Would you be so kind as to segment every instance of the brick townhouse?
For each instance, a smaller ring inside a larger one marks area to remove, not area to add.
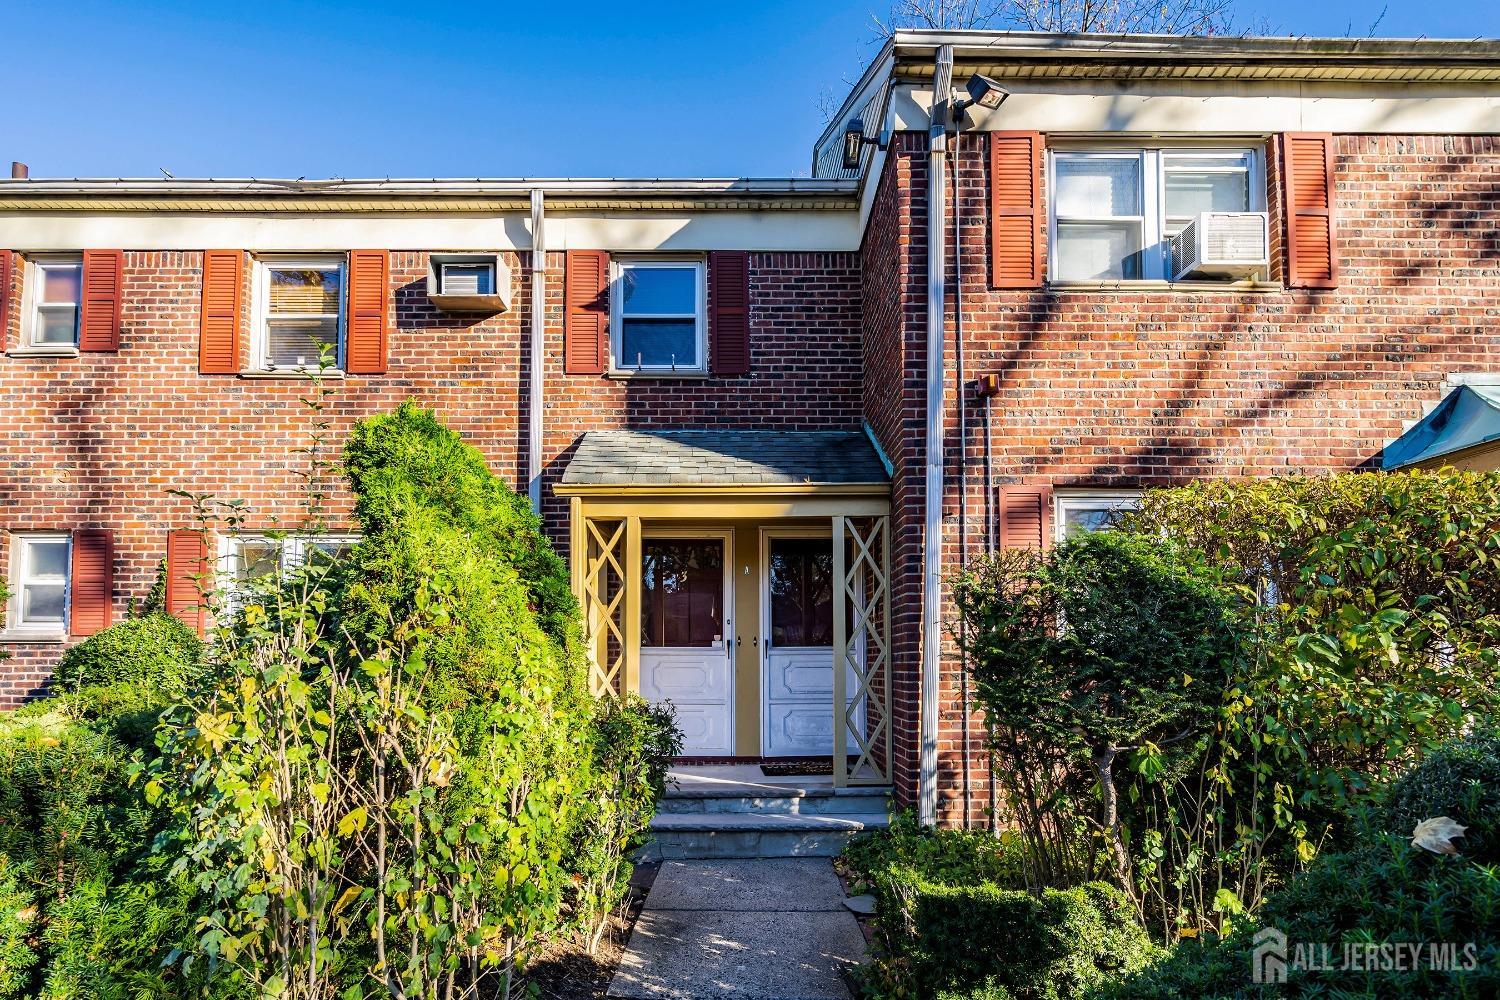
[[[310,371],[326,342],[333,442],[357,419],[416,398],[461,432],[534,501],[571,568],[589,631],[593,688],[673,701],[698,761],[832,756],[836,785],[886,787],[929,820],[978,821],[990,799],[981,719],[971,711],[943,580],[994,545],[1039,547],[1095,524],[1145,489],[1199,478],[1368,469],[1440,402],[1499,383],[1500,44],[1493,42],[1162,37],[900,32],[883,47],[814,149],[811,178],[774,180],[330,181],[0,179],[0,390],[0,566],[13,594],[1,636],[0,707],[41,693],[62,648],[120,618],[166,559],[171,610],[203,628],[193,576],[208,566],[226,579],[291,563],[351,535],[347,498],[335,489],[333,537],[267,539],[263,531],[296,524]],[[198,533],[178,489],[247,501],[243,531]]]

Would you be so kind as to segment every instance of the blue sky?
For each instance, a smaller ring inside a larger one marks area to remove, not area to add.
[[[759,4],[602,2],[354,3],[48,2],[13,0],[5,14],[8,104],[0,139],[0,159],[28,161],[34,176],[157,176],[160,167],[180,176],[798,176],[807,173],[810,145],[821,129],[817,95],[841,90],[874,51],[870,13],[887,11],[890,0],[776,0]],[[1500,1],[1391,0],[1376,33],[1389,36],[1500,37]],[[1383,4],[1366,0],[1239,0],[1239,15],[1294,34],[1366,34]]]

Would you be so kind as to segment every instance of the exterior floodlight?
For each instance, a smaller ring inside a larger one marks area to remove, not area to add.
[[[990,111],[999,108],[1010,95],[1008,91],[990,77],[976,73],[970,77],[966,84],[967,98],[956,101],[953,107],[953,115],[955,123],[968,107],[977,106]]]
[[[845,170],[853,170],[858,169],[864,143],[875,141],[866,138],[864,134],[864,124],[862,118],[854,118],[847,123],[844,134],[842,165]]]

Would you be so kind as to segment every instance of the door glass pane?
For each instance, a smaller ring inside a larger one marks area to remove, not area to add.
[[[649,647],[682,648],[715,646],[722,642],[724,581],[723,542],[716,539],[646,539],[642,545],[642,645]]]
[[[623,310],[626,315],[661,314],[692,316],[697,312],[697,269],[692,267],[625,266],[621,272]]]
[[[1071,156],[1059,153],[1055,162],[1057,190],[1056,216],[1094,218],[1139,215],[1141,199],[1140,160],[1136,157]]]
[[[1064,280],[1083,280],[1134,279],[1140,276],[1140,228],[1136,223],[1069,223],[1059,222],[1056,229],[1058,278]]]
[[[694,319],[627,319],[621,321],[621,357],[617,362],[620,368],[661,367],[694,368],[699,365],[697,354],[697,325]]]
[[[773,539],[770,544],[770,599],[771,639],[774,646],[832,646],[833,580],[832,543],[826,538],[804,539]]]

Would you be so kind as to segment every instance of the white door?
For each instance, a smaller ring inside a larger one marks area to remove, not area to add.
[[[825,756],[833,753],[833,574],[832,543],[828,536],[778,534],[767,536],[764,553],[763,636],[764,713],[762,752],[764,756]],[[847,690],[855,690],[851,670]]]
[[[670,702],[685,738],[684,755],[728,756],[733,752],[731,644],[727,641],[732,624],[725,615],[729,605],[728,540],[726,535],[642,539],[642,603],[640,677],[642,696],[653,702]]]

